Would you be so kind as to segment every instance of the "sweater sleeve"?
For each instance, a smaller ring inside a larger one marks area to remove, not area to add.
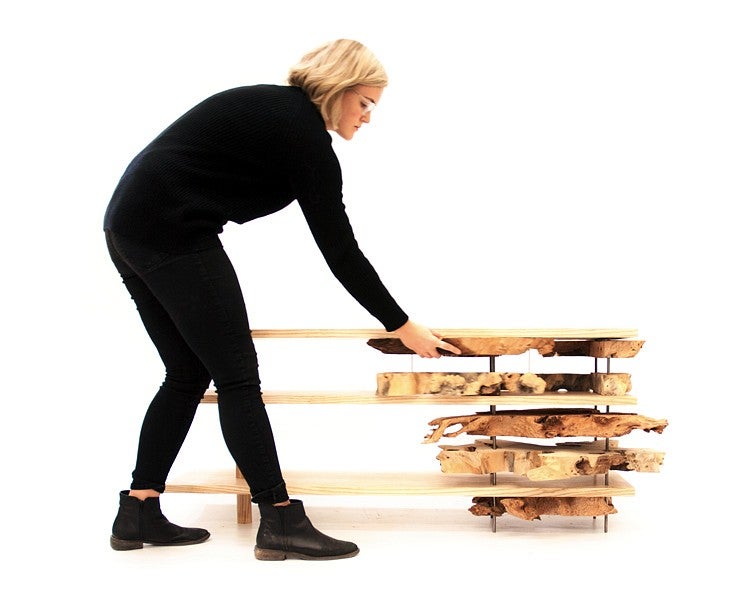
[[[389,331],[400,328],[409,318],[388,291],[370,262],[359,248],[344,205],[342,195],[342,178],[339,162],[332,148],[329,134],[324,131],[325,137],[314,143],[309,141],[300,144],[290,166],[292,174],[292,188],[315,241],[332,273],[354,299],[358,302]]]

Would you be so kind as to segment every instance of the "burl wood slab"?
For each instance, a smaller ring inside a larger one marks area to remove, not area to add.
[[[473,514],[479,516],[493,515],[500,516],[507,513],[525,520],[540,520],[540,515],[579,516],[599,516],[613,514],[617,512],[610,498],[600,497],[527,497],[495,498],[494,503],[492,498],[482,497],[472,498],[473,506],[468,509]]]
[[[471,415],[439,418],[428,423],[435,428],[425,437],[424,443],[435,443],[442,437],[455,437],[461,434],[488,436],[503,436],[537,438],[570,437],[598,437],[607,438],[625,435],[636,429],[661,433],[668,424],[666,419],[655,419],[631,413],[603,413],[593,409],[532,409],[522,410],[499,411],[493,414],[487,413],[478,413]],[[447,429],[459,425],[459,429],[449,432]]]
[[[445,341],[459,348],[463,357],[484,357],[522,354],[530,350],[536,350],[543,356],[587,356],[599,358],[632,358],[641,350],[644,340],[556,340],[552,338],[535,338],[531,337],[519,338],[462,337],[445,337]],[[408,348],[397,338],[377,338],[366,341],[368,345],[386,354],[415,354]],[[456,356],[451,352],[440,350],[441,354],[448,356]]]
[[[606,474],[609,470],[648,472],[658,472],[664,460],[664,452],[647,449],[617,448],[617,440],[610,440],[608,450],[603,440],[587,442],[568,442],[549,445],[528,444],[497,439],[494,445],[489,441],[479,440],[472,444],[457,446],[440,446],[442,450],[437,456],[443,473],[460,473],[483,474],[506,472],[522,475],[533,481],[555,480],[587,475]]]
[[[536,338],[530,337],[504,338],[469,337],[453,338],[446,337],[444,340],[460,349],[462,353],[460,356],[486,356],[517,355],[522,354],[529,350],[536,350],[542,355],[554,353],[555,340],[551,338]],[[368,339],[367,344],[386,354],[415,354],[408,348],[397,338]],[[451,352],[440,350],[441,353],[447,356],[456,356]]]
[[[389,372],[377,374],[377,395],[386,397],[392,396],[430,394],[476,396],[480,395],[495,396],[503,392],[525,394],[539,394],[556,391],[592,391],[597,394],[610,396],[623,395],[631,390],[631,375],[626,373],[552,374],[481,372]]]
[[[631,358],[637,355],[643,346],[645,342],[644,340],[556,340],[552,354],[544,354],[544,356],[586,356],[598,358]]]

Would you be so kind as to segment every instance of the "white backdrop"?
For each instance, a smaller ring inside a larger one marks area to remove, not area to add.
[[[345,200],[361,246],[411,318],[433,327],[633,327],[648,343],[632,368],[642,413],[671,420],[660,444],[670,453],[665,485],[675,492],[697,470],[724,468],[692,445],[696,440],[728,447],[746,411],[747,391],[727,380],[744,369],[747,328],[745,203],[748,199],[749,117],[747,14],[741,2],[607,2],[343,2],[136,2],[30,2],[3,11],[1,43],[4,57],[3,128],[3,370],[7,391],[2,440],[7,490],[24,490],[29,514],[49,513],[50,487],[89,496],[111,517],[115,490],[128,484],[142,412],[161,378],[161,368],[105,251],[101,222],[108,198],[129,159],[176,117],[209,94],[237,85],[283,82],[289,66],[311,47],[340,36],[360,39],[381,58],[392,80],[370,123],[350,142],[334,141],[344,170]],[[241,227],[228,226],[223,239],[241,277],[253,328],[378,327],[377,323],[338,286],[317,252],[296,204],[281,213]],[[262,374],[267,387],[364,387],[374,384],[374,355],[359,347],[306,346],[260,345]],[[325,449],[383,414],[379,409],[299,414],[271,409],[285,464],[316,460],[309,448]],[[203,406],[177,466],[228,460],[212,409]],[[309,428],[301,414],[321,427],[314,442],[295,443]],[[419,440],[427,413],[413,416]],[[387,427],[395,412],[373,428]]]

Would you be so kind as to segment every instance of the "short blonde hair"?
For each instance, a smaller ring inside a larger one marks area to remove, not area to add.
[[[371,51],[358,41],[346,39],[339,39],[323,45],[304,55],[300,61],[289,70],[288,81],[289,85],[301,87],[318,108],[327,126],[336,128],[341,112],[340,99],[343,93],[357,85],[363,85],[375,87],[386,87],[388,82],[387,75],[382,65]]]

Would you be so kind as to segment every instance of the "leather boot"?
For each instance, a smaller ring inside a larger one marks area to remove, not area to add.
[[[118,513],[113,524],[110,545],[115,550],[129,550],[142,548],[144,543],[167,546],[187,545],[200,543],[208,539],[210,534],[207,530],[198,528],[186,528],[173,524],[161,513],[159,497],[148,498],[142,501],[136,497],[130,496],[126,490],[120,492]]]
[[[335,539],[316,530],[305,513],[302,501],[292,500],[288,506],[275,506],[271,504],[258,504],[261,517],[254,551],[256,559],[272,561],[294,558],[305,560],[328,560],[352,557],[359,553],[359,549],[354,543]]]

